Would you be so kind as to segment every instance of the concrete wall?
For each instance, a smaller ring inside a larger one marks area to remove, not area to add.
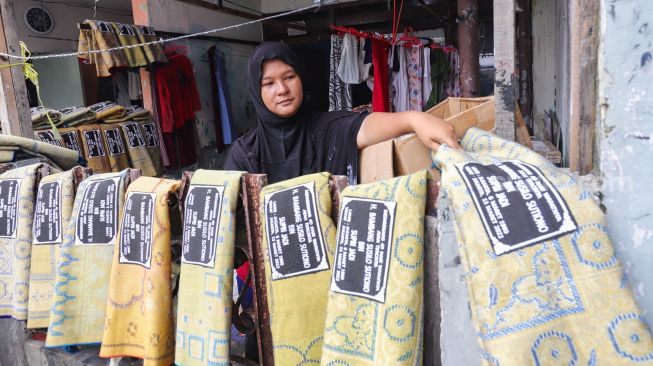
[[[631,285],[649,323],[653,324],[653,209],[653,163],[653,56],[653,2],[645,0],[625,0],[617,2],[601,0],[601,43],[599,57],[599,89],[600,119],[597,124],[597,134],[600,153],[599,167],[603,177],[602,190],[605,196],[604,204],[607,208],[607,218],[611,237],[622,260]]]
[[[61,58],[40,60],[34,60],[34,68],[39,74],[40,93],[43,104],[51,108],[59,109],[71,106],[79,106],[84,104],[84,99],[78,61],[76,57]]]
[[[319,1],[309,0],[260,0],[261,5],[261,11],[266,14],[273,13],[281,12],[306,7],[312,5]],[[343,3],[355,1],[356,0],[338,0],[339,3]],[[334,1],[330,0],[325,0],[325,2],[330,1]]]

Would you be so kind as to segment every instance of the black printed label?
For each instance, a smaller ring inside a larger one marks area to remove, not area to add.
[[[266,228],[266,233],[272,272],[272,281],[329,269],[324,237],[321,228],[318,215],[314,184],[312,182],[268,194],[264,197]]]
[[[121,134],[119,128],[104,130],[104,133],[106,138],[109,154],[113,156],[123,154],[125,153],[125,149],[123,143]]]
[[[148,35],[152,36],[156,35],[154,31],[151,27],[145,26],[137,26],[139,27],[142,34],[144,35]]]
[[[142,125],[145,133],[146,144],[148,148],[154,147],[158,147],[159,145],[158,137],[156,131],[156,126],[152,123],[146,123]]]
[[[117,106],[118,106],[115,102],[107,101],[103,102],[97,103],[89,107],[92,111],[97,112],[101,112]],[[113,32],[113,30],[110,31]]]
[[[145,109],[144,108],[137,105],[133,105],[125,109],[126,114],[129,115],[139,112],[145,111]]]
[[[100,130],[91,130],[87,131],[83,131],[84,138],[86,143],[87,151],[87,157],[100,157],[105,156],[105,151],[101,134]]]
[[[78,138],[78,135],[76,131],[71,131],[67,132],[61,133],[62,139],[66,148],[71,149],[76,151],[80,154],[83,154]]]
[[[120,177],[116,177],[89,182],[80,205],[79,210],[76,217],[77,221],[75,234],[76,236],[75,241],[76,245],[87,244],[94,244],[98,245],[113,244],[117,233],[118,207],[119,185]]]
[[[517,161],[506,161],[501,163],[484,165],[472,162],[456,164],[456,167],[463,178],[473,200],[496,254],[500,255],[547,240],[556,238],[576,230],[577,226],[568,206],[556,189],[536,166]]]
[[[63,147],[62,142],[55,138],[54,134],[50,131],[37,131],[36,134],[40,141],[50,144],[58,146]]]
[[[18,208],[18,201],[20,185],[20,179],[0,179],[0,238],[16,238],[16,231]]]
[[[115,23],[117,26],[121,35],[124,36],[134,36],[135,34],[134,30],[133,29],[130,25],[121,23]]]
[[[96,25],[98,30],[102,32],[113,32],[113,29],[109,23],[101,21],[95,21]]]
[[[65,115],[74,113],[83,109],[84,109],[83,107],[75,106],[71,107],[64,108],[59,110],[59,112]]]
[[[60,244],[62,240],[61,185],[60,181],[54,181],[40,184],[37,195],[36,202],[33,225],[33,244]]]
[[[154,205],[156,198],[156,193],[129,192],[125,201],[124,210],[121,228],[120,251],[120,255],[119,262],[125,264],[135,264],[150,268],[151,264],[153,235]]]
[[[390,256],[395,217],[396,203],[384,201],[359,198],[343,197],[338,228],[335,262],[331,286],[331,291],[367,298],[384,304],[385,300]]]
[[[215,256],[218,239],[218,231],[220,223],[220,216],[224,186],[190,185],[185,202],[184,217],[183,246],[182,262],[192,264],[213,268],[215,263]]]
[[[138,123],[128,123],[123,125],[122,126],[124,133],[125,131],[125,136],[130,147],[135,148],[140,147],[146,145],[143,138]]]

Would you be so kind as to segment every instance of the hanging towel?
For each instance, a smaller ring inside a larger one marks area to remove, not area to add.
[[[382,41],[374,39],[372,42],[373,56],[374,76],[373,99],[373,112],[390,112],[389,100],[388,61],[388,51],[386,46]]]
[[[351,85],[344,83],[338,75],[337,71],[341,60],[342,52],[343,36],[331,35],[330,65],[329,74],[329,111],[351,110],[352,104]]]
[[[168,366],[174,362],[175,339],[172,300],[171,269],[171,227],[168,202],[170,196],[176,194],[180,185],[179,181],[142,177],[130,185],[127,194],[120,229],[119,241],[114,250],[104,332],[100,354],[102,358],[129,356],[144,359],[144,366]]]
[[[73,127],[82,124],[96,121],[96,113],[89,108],[85,107],[74,106],[61,109],[57,112],[61,113],[61,125],[65,127]]]
[[[42,164],[34,164],[25,167],[13,169],[0,175],[0,234],[0,317],[11,317],[18,320],[27,320],[28,312],[29,276],[31,261],[32,233],[32,224],[34,213],[35,192],[41,176],[49,174],[49,167]]]
[[[80,155],[75,151],[27,138],[15,136],[0,134],[0,149],[15,149],[16,152],[21,152],[32,157],[37,156],[42,156],[50,160],[52,163],[51,165],[62,170],[70,169],[76,165],[77,165],[80,160]]]
[[[422,365],[423,303],[424,269],[423,265],[424,221],[426,194],[427,172],[423,170],[417,173],[377,183],[347,187],[341,194],[341,200],[336,250],[328,302],[323,351],[321,365]]]
[[[574,178],[550,163],[544,157],[517,143],[505,140],[473,127],[465,135],[461,144],[465,151],[455,151],[443,145],[432,158],[442,169],[442,186],[451,200],[461,260],[464,269],[472,316],[485,365],[653,365],[653,340],[649,328],[635,302],[614,247],[610,241],[604,215],[598,205],[593,202],[591,193],[581,190]]]
[[[92,50],[101,50],[119,47],[120,45],[113,28],[110,22],[99,21],[95,20],[86,20],[83,22],[91,27]],[[125,52],[119,51],[114,52],[107,52],[95,53],[91,55],[92,59],[92,63],[96,65],[97,77],[109,77],[117,69],[129,68],[129,64]],[[82,52],[86,51],[82,49]]]
[[[84,153],[84,157],[87,161],[88,167],[92,169],[94,173],[106,173],[111,172],[111,166],[107,154],[107,149],[104,142],[100,125],[94,124],[90,124],[88,125],[83,125],[78,127],[81,136],[82,146]]]
[[[332,203],[328,181],[330,173],[317,173],[266,186],[261,193],[261,212],[263,236],[263,250],[265,261],[267,295],[274,352],[274,361],[277,366],[307,364],[318,364],[321,356],[327,301],[333,258],[336,231],[331,216]]]
[[[98,174],[90,176],[80,183],[74,202],[72,219],[65,229],[63,242],[56,272],[53,301],[50,316],[46,347],[54,347],[100,343],[102,339],[113,248],[115,243],[124,200],[125,186],[129,184],[130,169],[118,173]]]
[[[408,94],[409,98],[408,102],[409,106],[409,110],[422,112],[423,108],[423,101],[422,84],[423,70],[422,66],[423,56],[423,52],[421,47],[413,46],[409,48],[405,48],[406,64],[407,68],[408,88]]]
[[[109,120],[121,118],[125,115],[125,108],[122,106],[111,101],[107,101],[94,104],[89,107],[92,111],[96,113],[96,118],[99,120]]]
[[[409,96],[408,81],[406,59],[406,52],[404,47],[399,47],[395,49],[394,54],[398,59],[399,69],[395,75],[392,83],[394,90],[393,100],[394,112],[403,112],[409,110],[409,102],[408,104]]]
[[[59,129],[60,134],[65,147],[72,150],[76,151],[80,156],[84,155],[82,148],[79,131],[78,132],[77,128],[71,127],[73,128],[63,128]]]
[[[178,297],[176,349],[175,364],[189,366],[229,364],[232,309],[233,270],[235,234],[235,213],[240,187],[242,172],[197,170],[192,177],[184,205],[184,216],[182,261]]]
[[[120,45],[123,46],[131,46],[139,44],[139,39],[133,26],[128,24],[112,22],[111,24],[114,30]],[[132,68],[136,68],[148,65],[148,61],[142,48],[138,47],[125,48],[123,51],[130,67]]]
[[[157,63],[167,63],[168,61],[163,48],[162,44],[151,44],[149,45],[143,46],[143,51],[144,51],[148,61],[150,64]],[[147,26],[135,25],[134,27],[138,38],[140,43],[145,43],[158,41],[161,37],[157,36],[155,32],[151,27]]]
[[[231,104],[229,96],[229,89],[227,81],[227,76],[225,62],[226,62],[224,53],[214,46],[209,51],[209,56],[211,60],[211,65],[213,93],[215,97],[214,104],[214,113],[216,120],[216,134],[220,133],[221,136],[216,135],[217,139],[225,145],[229,145],[235,141],[238,136],[231,110]]]
[[[159,140],[159,136],[157,132],[157,127],[156,123],[149,120],[145,120],[147,121],[141,122],[141,131],[145,141],[150,158],[153,164],[154,168],[156,172],[156,176],[162,176],[163,171],[160,153],[160,147],[161,141]]]
[[[147,145],[141,129],[140,123],[136,122],[125,122],[118,125],[122,128],[123,135],[126,145],[130,161],[132,167],[141,170],[142,175],[153,177],[157,175],[157,172],[151,158],[150,157]]]
[[[53,145],[61,147],[65,147],[62,139],[61,139],[56,138],[52,130],[48,129],[46,130],[34,130],[34,132],[35,138],[43,142]]]
[[[107,149],[107,154],[111,169],[112,172],[119,172],[130,167],[129,156],[128,156],[120,126],[103,124],[99,125],[102,131],[104,142]]]
[[[71,218],[75,194],[75,174],[82,175],[82,167],[77,167],[67,171],[47,176],[42,179],[39,185],[35,201],[35,210],[32,231],[32,249],[29,288],[28,315],[27,328],[47,328],[49,324],[50,310],[52,305],[56,266],[59,261],[61,248],[64,238],[64,232],[67,228]]]

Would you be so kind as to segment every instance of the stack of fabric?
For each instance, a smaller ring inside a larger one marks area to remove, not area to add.
[[[123,116],[113,115],[106,118],[103,118],[105,123],[116,123],[130,121],[142,122],[143,121],[148,121],[152,119],[151,113],[147,110],[139,106],[132,105],[124,110]]]
[[[37,106],[30,109],[31,118],[34,129],[41,129],[50,127],[50,120],[57,126],[61,124],[61,118],[62,116],[60,112],[43,106]]]
[[[96,119],[96,115],[94,111],[87,107],[78,106],[74,106],[61,109],[58,111],[61,115],[61,125],[65,127],[72,127],[87,123],[93,123]]]
[[[32,139],[8,135],[0,135],[0,164],[5,163],[15,163],[16,166],[22,166],[21,161],[27,162],[37,160],[62,170],[69,170],[80,162],[80,156],[76,151],[68,149]]]
[[[96,120],[113,120],[122,118],[125,114],[125,108],[117,103],[110,101],[105,101],[94,104],[89,107],[96,115]]]

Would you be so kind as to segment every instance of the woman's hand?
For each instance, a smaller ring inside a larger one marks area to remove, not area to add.
[[[441,144],[445,144],[453,148],[460,149],[453,126],[439,118],[424,112],[408,111],[410,112],[389,113],[375,112],[368,115],[363,122],[357,137],[357,144],[359,149],[400,136],[407,133],[414,132],[423,144],[432,150],[436,151]]]

